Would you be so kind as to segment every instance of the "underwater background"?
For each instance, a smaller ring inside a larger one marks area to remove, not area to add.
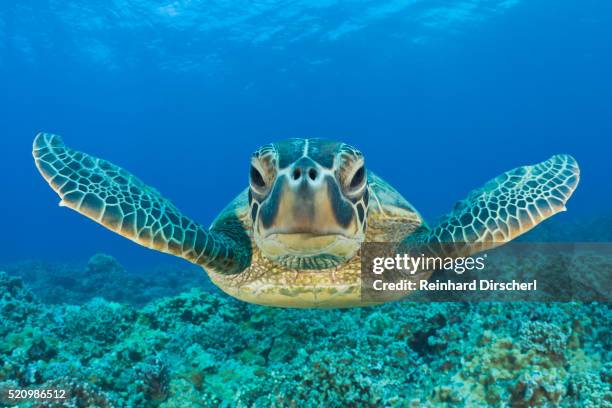
[[[401,303],[354,310],[285,310],[248,305],[221,294],[198,267],[135,245],[69,210],[57,207],[58,199],[37,173],[31,155],[31,142],[38,131],[61,134],[68,145],[122,166],[173,200],[184,213],[206,225],[247,185],[250,154],[262,144],[291,137],[320,137],[352,143],[364,153],[367,166],[400,191],[431,223],[471,190],[513,167],[540,162],[559,152],[573,155],[581,166],[581,183],[564,211],[523,238],[539,241],[612,242],[612,3],[607,1],[435,0],[139,1],[26,1],[0,3],[0,128],[1,132],[0,188],[0,388],[68,386],[72,398],[61,406],[144,407],[235,406],[612,406],[611,316],[608,303]]]

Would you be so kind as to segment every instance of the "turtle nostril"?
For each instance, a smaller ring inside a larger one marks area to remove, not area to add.
[[[292,176],[294,180],[298,180],[301,176],[301,170],[299,168],[295,168],[292,174]]]
[[[310,168],[308,174],[311,180],[315,180],[317,178],[318,174],[317,170],[314,168]]]

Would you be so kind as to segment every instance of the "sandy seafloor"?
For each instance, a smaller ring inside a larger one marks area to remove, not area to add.
[[[112,256],[96,254],[85,264],[62,264],[31,260],[3,266],[0,280],[0,387],[5,390],[13,388],[63,388],[70,397],[62,402],[30,402],[19,406],[98,407],[188,407],[192,406],[263,407],[356,407],[485,406],[612,407],[612,346],[610,304],[600,303],[495,303],[426,303],[404,302],[366,308],[342,310],[296,310],[261,307],[234,300],[213,289],[199,268],[161,268],[140,275],[125,270]],[[577,223],[575,232],[566,228],[556,238],[580,238],[580,231],[599,229],[603,237],[610,220],[591,223]]]

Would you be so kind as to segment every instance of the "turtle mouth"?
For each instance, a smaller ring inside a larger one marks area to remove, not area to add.
[[[332,237],[339,238],[337,237],[352,238],[348,231],[343,230],[339,228],[313,228],[312,226],[308,228],[273,228],[269,229],[262,234],[264,239],[275,237],[275,236],[285,238],[289,240],[309,240],[327,237]]]
[[[310,232],[278,232],[269,234],[257,243],[264,256],[285,267],[296,269],[320,269],[333,267],[353,257],[360,246],[360,240],[355,237],[348,237],[343,234],[333,233],[322,234]]]
[[[261,246],[269,255],[276,256],[284,255],[303,256],[314,256],[326,253],[333,253],[338,251],[345,252],[347,246],[352,248],[360,243],[356,237],[338,233],[325,233],[327,234],[308,232],[275,232],[269,234],[260,241]]]
[[[305,257],[288,255],[277,258],[275,262],[287,268],[302,270],[306,269],[311,270],[323,269],[335,267],[344,261],[344,258],[329,254],[322,254],[315,256],[307,256]]]
[[[267,241],[274,241],[282,245],[287,250],[291,252],[295,251],[304,254],[317,254],[323,252],[329,247],[334,244],[340,239],[348,239],[347,235],[336,233],[324,233],[302,232],[273,232],[266,235],[264,239]]]
[[[256,242],[265,257],[283,266],[298,269],[318,269],[332,267],[353,257],[360,247],[363,237],[359,235],[353,236],[348,236],[344,233],[333,232],[315,232],[311,230],[306,232],[298,232],[294,230],[270,231],[265,237],[260,238],[256,235]]]

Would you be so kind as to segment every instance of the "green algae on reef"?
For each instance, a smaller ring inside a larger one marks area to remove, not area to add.
[[[0,272],[0,388],[66,388],[71,399],[60,406],[141,407],[278,406],[387,407],[436,406],[568,406],[595,407],[612,406],[611,316],[609,305],[596,303],[398,303],[369,308],[345,310],[294,310],[269,308],[246,304],[215,293],[195,289],[137,306],[94,298],[80,305],[44,303],[18,278]],[[125,278],[116,283],[129,293]],[[103,264],[117,267],[107,258]],[[30,406],[55,406],[38,403]]]

